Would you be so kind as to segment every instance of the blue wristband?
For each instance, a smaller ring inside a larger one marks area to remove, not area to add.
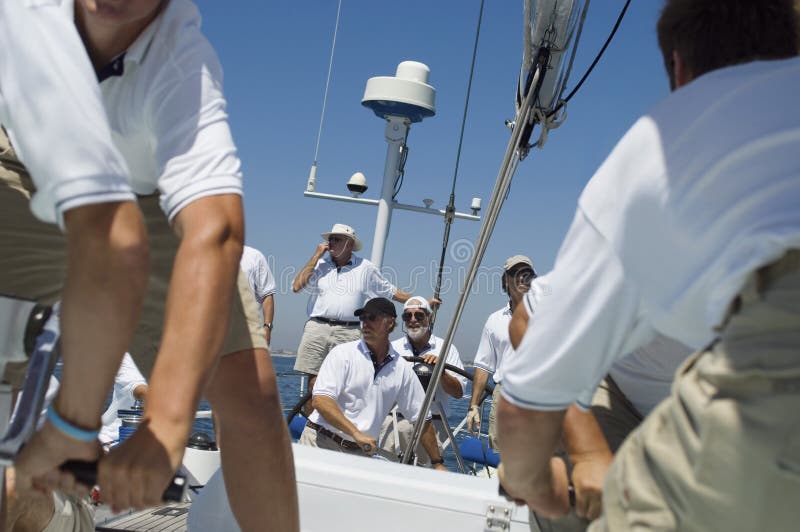
[[[97,441],[100,430],[87,430],[77,427],[64,419],[59,415],[52,403],[47,410],[47,419],[54,427],[64,434],[77,440],[88,442]]]

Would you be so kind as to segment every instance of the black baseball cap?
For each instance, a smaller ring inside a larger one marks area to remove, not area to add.
[[[359,316],[364,313],[373,314],[382,314],[396,318],[397,316],[396,309],[393,303],[387,299],[382,297],[378,297],[369,300],[362,308],[358,309],[354,312],[354,316]]]

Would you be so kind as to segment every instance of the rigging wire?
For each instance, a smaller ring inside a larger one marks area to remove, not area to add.
[[[442,281],[442,276],[447,247],[449,242],[450,231],[455,215],[455,191],[457,180],[466,121],[468,112],[472,83],[473,79],[485,1],[481,0],[476,30],[464,108],[453,177],[451,191],[445,214],[445,225],[441,250],[441,255],[437,272],[437,276],[434,294],[434,298],[439,298]],[[434,309],[431,324],[435,323],[437,309]]]
[[[562,107],[576,94],[593,70],[611,42],[617,31],[629,6],[631,0],[627,0],[621,11],[608,37],[602,47],[589,67],[577,84],[563,100],[559,101],[558,105],[548,114],[548,117],[557,114]]]
[[[332,68],[335,48],[339,25],[342,4],[342,0],[339,0],[336,20],[330,55],[328,72],[326,81],[321,114],[313,161],[313,167],[317,166],[319,147],[326,109],[330,81],[332,72]]]

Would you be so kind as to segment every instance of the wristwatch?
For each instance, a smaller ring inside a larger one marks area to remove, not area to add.
[[[444,463],[444,458],[440,457],[439,459],[431,460],[431,465],[445,464]]]
[[[267,329],[272,330],[273,328],[273,323],[271,322],[267,323],[266,321],[263,326],[267,328]]]

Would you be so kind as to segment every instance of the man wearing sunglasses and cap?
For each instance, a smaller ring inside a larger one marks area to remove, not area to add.
[[[353,315],[369,298],[382,297],[403,303],[412,296],[390,283],[373,263],[352,253],[361,249],[362,243],[351,226],[336,223],[330,231],[321,234],[323,241],[317,247],[311,258],[298,273],[293,282],[293,292],[308,289],[310,296],[307,308],[309,318],[305,325],[294,368],[309,375],[309,389],[313,389],[317,374],[323,361],[334,346],[360,338],[359,321]],[[429,303],[435,306],[440,304],[439,299],[431,299]]]
[[[503,264],[502,288],[507,294],[509,299],[508,303],[490,315],[485,323],[478,349],[474,361],[475,368],[471,399],[468,414],[467,427],[474,433],[481,430],[481,413],[480,400],[491,372],[495,384],[489,418],[489,443],[492,448],[497,448],[498,442],[496,424],[496,408],[502,377],[501,365],[505,356],[513,350],[509,339],[508,326],[515,308],[530,288],[532,280],[537,276],[530,258],[524,255],[515,255],[508,258]]]
[[[362,339],[335,346],[321,365],[313,395],[313,411],[300,439],[301,444],[354,454],[371,456],[377,453],[384,454],[377,446],[377,440],[383,420],[396,403],[402,415],[413,423],[417,420],[424,401],[425,392],[411,365],[403,360],[389,342],[389,335],[395,328],[396,311],[393,303],[384,297],[372,298],[354,313],[361,323]],[[432,427],[428,416],[421,441],[424,448],[439,469],[445,470]]]
[[[416,363],[412,366],[426,390],[433,366],[436,362],[444,342],[442,338],[432,334],[432,309],[427,300],[420,296],[413,296],[405,302],[402,317],[405,327],[406,335],[393,341],[392,346],[402,357],[420,357],[425,361]],[[433,409],[433,422],[439,442],[445,441],[448,436],[442,424],[447,422],[449,396],[458,399],[462,398],[467,381],[467,378],[446,369],[443,373],[435,395]],[[388,416],[384,422],[381,432],[380,442],[383,449],[396,454],[405,450],[413,434],[413,425],[401,414],[397,412],[397,423],[394,427],[394,416]],[[463,370],[463,365],[456,347],[451,345],[446,357],[446,363]],[[428,465],[432,462],[422,446],[418,446],[416,450],[418,464]],[[397,439],[394,433],[395,427],[397,431]]]

